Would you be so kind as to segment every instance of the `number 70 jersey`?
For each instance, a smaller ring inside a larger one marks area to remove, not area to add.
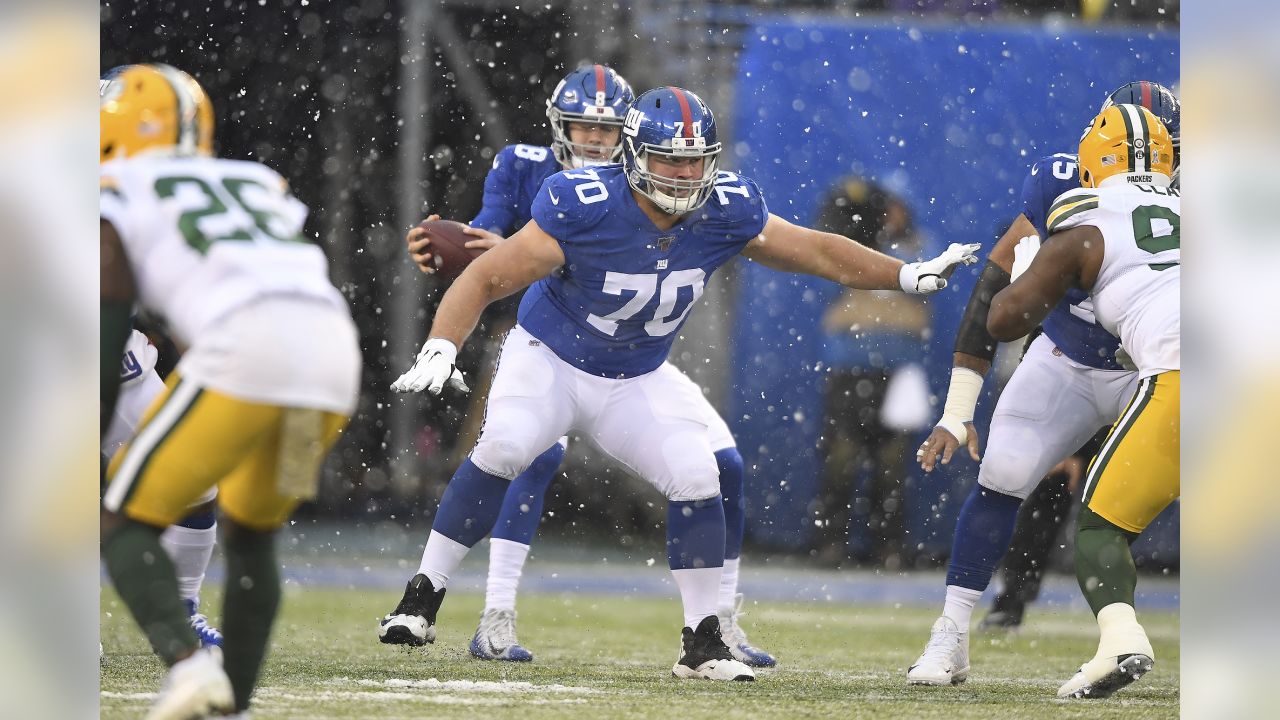
[[[634,377],[656,370],[666,359],[674,339],[713,272],[736,255],[762,231],[769,214],[755,182],[721,171],[708,201],[669,230],[659,230],[637,204],[620,165],[611,165],[554,174],[544,182],[533,203],[532,217],[541,229],[558,241],[566,263],[553,274],[535,283],[525,294],[518,313],[518,323],[564,361],[585,372],[602,377],[619,378]]]
[[[329,281],[327,261],[321,250],[301,234],[308,209],[288,192],[284,179],[260,163],[202,157],[144,156],[111,161],[100,166],[100,216],[114,226],[124,245],[142,304],[165,317],[175,337],[187,345],[225,314],[257,298],[272,295],[312,297],[345,310],[345,301]]]

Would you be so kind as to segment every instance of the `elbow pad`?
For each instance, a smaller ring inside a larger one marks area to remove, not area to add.
[[[994,359],[998,343],[987,330],[987,321],[992,299],[999,291],[1010,285],[1010,275],[994,263],[988,261],[982,272],[966,307],[956,338],[955,351],[984,359],[990,361]]]

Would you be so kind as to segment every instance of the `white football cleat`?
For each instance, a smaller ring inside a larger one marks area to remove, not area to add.
[[[731,608],[722,608],[718,611],[718,615],[723,639],[735,659],[751,667],[771,668],[777,666],[777,660],[769,653],[753,646],[749,642],[739,622],[740,618],[746,614],[741,610],[744,603],[744,595],[740,593],[735,596],[735,606]]]
[[[674,676],[683,679],[701,679],[725,681],[755,681],[755,675],[751,668],[733,657],[721,636],[718,616],[711,615],[704,618],[695,630],[685,627],[682,631],[682,645],[680,658],[671,671]]]
[[[174,664],[169,670],[157,699],[146,716],[146,720],[188,720],[229,713],[234,710],[234,697],[231,684],[222,667],[220,650],[215,646],[196,650],[193,654]]]
[[[199,598],[184,599],[185,608],[187,608],[190,624],[202,647],[215,646],[221,647],[223,640],[221,632],[210,625],[207,616],[198,612]]]
[[[469,647],[471,654],[479,659],[513,662],[531,662],[534,658],[531,652],[519,645],[516,635],[516,614],[514,610],[491,609],[484,612],[479,625]]]
[[[1155,661],[1149,655],[1137,653],[1111,658],[1096,658],[1084,664],[1058,691],[1058,698],[1101,699],[1108,697],[1118,690],[1136,681],[1152,669]]]
[[[911,685],[947,686],[965,682],[969,674],[968,632],[961,633],[954,621],[944,616],[936,620],[931,629],[931,636],[922,654],[908,670],[908,680]]]

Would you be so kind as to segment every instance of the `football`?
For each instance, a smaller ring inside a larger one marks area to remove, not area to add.
[[[465,243],[476,238],[465,233],[466,225],[459,222],[447,220],[427,220],[419,225],[427,234],[430,239],[429,249],[432,253],[437,276],[448,283],[458,277],[470,262],[480,255],[484,250],[466,248]]]

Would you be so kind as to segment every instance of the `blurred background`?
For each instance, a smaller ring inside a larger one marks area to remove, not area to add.
[[[466,2],[227,2],[203,6],[180,2],[104,2],[100,8],[100,68],[135,62],[165,62],[188,71],[204,85],[215,104],[219,155],[260,161],[280,171],[312,211],[308,228],[330,258],[333,278],[350,302],[362,334],[366,370],[360,410],[326,467],[321,495],[296,520],[401,533],[421,543],[444,486],[478,432],[483,398],[392,395],[387,386],[411,363],[445,287],[413,268],[404,251],[403,233],[430,212],[467,222],[480,208],[484,177],[497,151],[509,143],[549,144],[544,102],[562,76],[584,62],[608,63],[638,90],[674,83],[699,93],[717,114],[725,168],[758,180],[772,212],[801,223],[838,231],[906,259],[932,254],[951,242],[993,243],[1019,211],[1019,191],[1027,166],[1040,155],[1073,150],[1079,133],[1112,88],[1136,78],[1179,84],[1178,1],[1050,2],[1043,0],[887,0],[860,2],[551,1],[473,0]],[[947,290],[925,301],[851,293],[824,281],[785,275],[739,260],[719,272],[677,343],[671,360],[698,381],[729,423],[747,462],[748,550],[809,557],[820,566],[934,567],[946,559],[958,505],[977,475],[967,457],[927,477],[915,467],[910,454],[941,412],[956,327],[979,269],[960,270]],[[664,507],[658,494],[577,441],[547,502],[542,537],[577,545],[599,543],[647,552],[661,544]],[[506,327],[513,306],[493,307],[459,362],[483,389],[500,338],[487,327]],[[1175,571],[1179,563],[1176,508],[1145,537],[1138,553],[1145,567]],[[1011,347],[988,389],[995,390],[1012,369],[1021,346]],[[989,394],[979,412],[979,428],[992,408]]]

